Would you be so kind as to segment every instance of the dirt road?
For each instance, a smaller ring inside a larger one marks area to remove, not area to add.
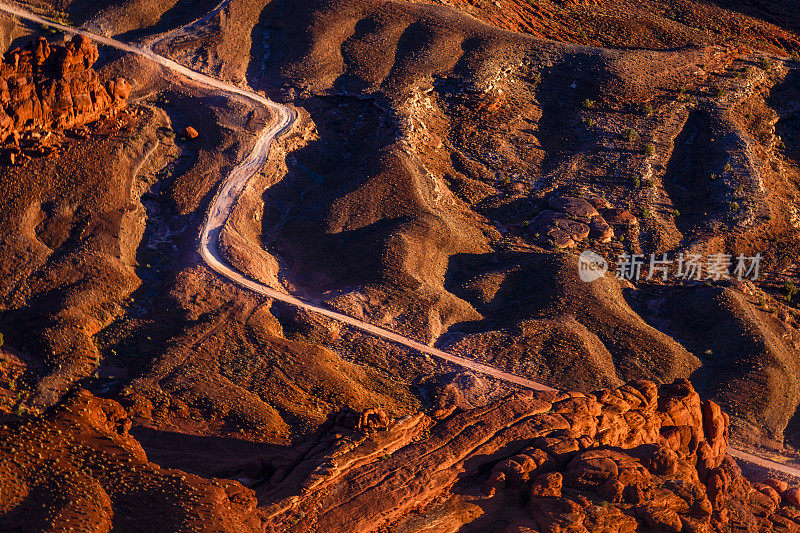
[[[273,116],[273,121],[260,133],[253,150],[244,161],[234,168],[224,182],[213,201],[201,235],[200,254],[210,268],[233,283],[263,295],[334,319],[371,334],[434,357],[495,378],[527,388],[542,391],[552,391],[556,389],[423,344],[385,329],[281,292],[247,278],[227,265],[218,250],[219,235],[238,199],[250,180],[265,164],[275,138],[290,129],[297,115],[294,110],[270,100],[250,90],[226,83],[188,68],[176,62],[152,52],[152,46],[167,35],[184,31],[186,27],[175,30],[139,47],[89,32],[65,26],[45,19],[20,8],[0,2],[0,10],[28,21],[49,25],[67,33],[84,35],[102,44],[145,57],[161,65],[174,74],[178,74],[196,84],[246,98],[269,109]],[[739,460],[769,470],[800,478],[800,470],[741,451],[729,448],[730,454]],[[226,4],[226,0],[213,11],[217,12]]]

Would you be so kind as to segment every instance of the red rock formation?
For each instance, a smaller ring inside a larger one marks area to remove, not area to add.
[[[0,424],[0,531],[206,531],[237,532],[262,531],[260,515],[252,491],[231,480],[205,479],[176,470],[165,469],[149,462],[140,444],[128,434],[131,424],[123,408],[116,402],[99,399],[79,389],[71,393],[58,405],[40,416]]]
[[[461,394],[443,394],[462,406],[436,409],[440,419],[419,413],[393,421],[379,408],[343,414],[308,442],[246,463],[236,477],[256,486],[256,492],[234,481],[202,478],[150,464],[140,444],[127,433],[131,424],[120,405],[77,390],[43,415],[0,424],[0,528],[56,529],[105,530],[112,528],[155,531],[396,531],[609,532],[800,531],[800,490],[776,479],[751,484],[727,453],[727,418],[714,403],[702,401],[686,380],[657,388],[653,382],[640,381],[586,395],[579,393],[518,394],[472,407]]]
[[[122,78],[110,82],[105,87],[92,67],[99,56],[97,47],[85,36],[76,36],[64,46],[52,45],[43,37],[21,49],[16,48],[6,53],[0,67],[0,140],[24,130],[38,128],[68,128],[89,123],[104,117],[112,116],[126,106],[130,90],[129,84]]]
[[[715,403],[702,401],[687,380],[660,387],[644,380],[586,395],[575,393],[540,395],[521,394],[480,408],[457,411],[438,421],[425,417],[401,420],[384,430],[366,429],[338,439],[327,451],[318,443],[293,458],[293,469],[283,469],[259,499],[270,503],[268,525],[275,531],[376,531],[380,530],[429,531],[482,530],[492,524],[510,524],[505,532],[676,531],[800,531],[800,513],[796,509],[799,492],[774,479],[770,484],[751,484],[726,452],[728,420]]]
[[[596,209],[595,205],[606,205],[606,201],[596,198],[587,199],[570,197],[556,197],[550,199],[548,203],[549,209],[542,211],[533,221],[532,229],[543,242],[549,243],[559,248],[570,248],[575,246],[577,242],[589,239],[603,243],[609,242],[614,237],[614,231]]]

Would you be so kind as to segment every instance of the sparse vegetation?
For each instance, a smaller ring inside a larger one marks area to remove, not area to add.
[[[627,142],[634,142],[639,139],[638,138],[638,132],[631,128],[627,128],[623,131],[622,135],[623,139]]]
[[[39,29],[42,34],[53,36],[59,33],[59,31],[51,26],[46,24],[39,24]]]
[[[772,69],[772,64],[770,60],[766,58],[762,58],[759,62],[759,65],[763,70],[768,71]]]
[[[718,87],[715,87],[711,88],[710,93],[713,97],[718,98],[722,97],[725,93],[725,92],[722,88],[717,86]]]
[[[642,106],[641,112],[645,117],[649,117],[653,115],[654,111],[653,107],[651,103],[647,103]]]
[[[791,302],[794,296],[796,296],[798,292],[797,286],[792,282],[787,282],[783,285],[786,292],[786,296],[785,298],[787,302]]]
[[[642,152],[646,157],[650,157],[654,156],[656,152],[655,147],[653,144],[647,144],[642,147]]]
[[[594,108],[596,106],[596,102],[593,100],[587,98],[587,99],[584,100],[582,104],[584,108],[590,109]]]
[[[679,217],[680,215],[680,211],[678,209],[674,209],[672,212],[673,216],[675,217]]]

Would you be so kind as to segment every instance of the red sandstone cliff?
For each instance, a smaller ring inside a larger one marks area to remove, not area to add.
[[[93,66],[99,56],[97,47],[86,37],[76,36],[64,46],[52,45],[44,38],[6,53],[0,67],[0,139],[5,139],[8,135],[35,128],[68,128],[88,123],[114,114],[127,105],[127,99],[130,93],[130,85],[122,78],[103,84]]]

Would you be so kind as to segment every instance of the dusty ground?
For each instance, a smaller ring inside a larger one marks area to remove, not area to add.
[[[796,15],[777,3],[492,2],[439,4],[307,0],[290,3],[232,0],[221,12],[155,49],[194,68],[254,88],[298,107],[300,120],[241,199],[220,245],[232,265],[256,279],[440,347],[565,390],[589,391],[642,378],[661,384],[688,377],[703,399],[717,401],[730,416],[733,441],[792,457],[799,439],[797,298],[787,301],[786,283],[797,283],[800,75],[792,54],[799,50]],[[255,297],[217,278],[199,262],[196,239],[209,201],[226,170],[242,158],[269,117],[248,105],[178,83],[130,56],[102,49],[97,71],[104,80],[123,75],[135,84],[128,110],[117,124],[97,123],[83,139],[62,131],[64,150],[58,155],[3,169],[0,226],[3,241],[0,306],[2,404],[14,423],[40,424],[36,413],[70,401],[59,398],[77,384],[121,404],[150,460],[200,476],[238,476],[247,464],[263,510],[278,501],[272,454],[291,456],[313,441],[324,456],[331,440],[319,440],[333,421],[379,407],[390,419],[431,413],[455,370],[315,316]],[[577,254],[590,247],[614,263],[619,253],[762,253],[762,278],[753,284],[719,281],[630,283],[610,278],[587,285],[577,277]],[[214,2],[70,2],[38,3],[39,10],[129,40],[141,40],[188,23],[214,7]],[[598,199],[635,217],[636,225],[615,225],[614,239],[604,243],[579,239],[576,249],[553,249],[537,231],[536,216],[549,208],[548,200],[563,196]],[[47,29],[21,27],[0,16],[0,44],[9,45]],[[427,511],[444,516],[450,485],[444,481]],[[507,391],[498,383],[480,389],[490,403]],[[209,511],[250,521],[250,502],[242,510]],[[740,483],[731,498],[761,499]],[[462,518],[441,520],[452,525],[482,506],[464,503]],[[269,520],[304,521],[283,509]],[[181,134],[187,125],[201,132],[193,141]],[[422,518],[404,522],[407,531],[422,528]],[[109,508],[121,508],[101,482]],[[510,526],[517,514],[496,518]]]

